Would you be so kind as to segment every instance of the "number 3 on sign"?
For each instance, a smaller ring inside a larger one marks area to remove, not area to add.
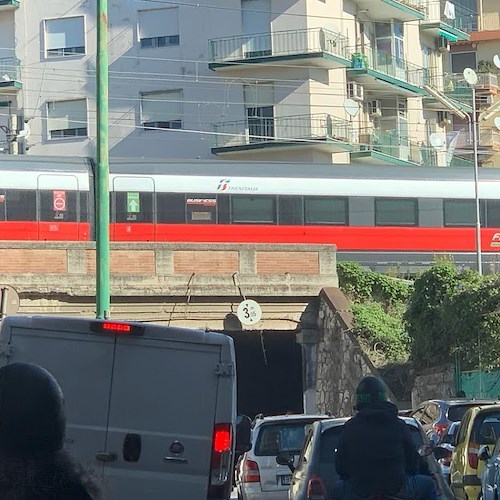
[[[237,314],[238,318],[242,324],[247,325],[252,325],[260,321],[262,316],[262,311],[260,305],[256,301],[248,299],[241,302],[238,307]]]

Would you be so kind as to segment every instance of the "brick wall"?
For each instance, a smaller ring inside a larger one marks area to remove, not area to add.
[[[283,274],[287,273],[294,274],[319,274],[319,257],[318,252],[275,252],[257,252],[257,272],[260,274]]]

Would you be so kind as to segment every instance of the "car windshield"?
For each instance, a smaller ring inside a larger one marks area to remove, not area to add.
[[[335,457],[335,452],[337,448],[339,439],[343,426],[336,426],[323,432],[320,444],[320,463],[334,463]],[[423,443],[423,439],[419,429],[412,425],[408,425],[412,438],[416,448],[420,447]]]
[[[475,404],[463,404],[461,405],[455,405],[451,406],[448,408],[447,417],[450,421],[454,422],[462,420],[463,416],[468,409],[479,405]]]
[[[255,455],[260,456],[275,456],[281,451],[286,451],[295,453],[299,453],[302,447],[305,435],[312,424],[312,421],[305,421],[303,422],[293,422],[270,424],[263,424],[260,428],[255,448]]]

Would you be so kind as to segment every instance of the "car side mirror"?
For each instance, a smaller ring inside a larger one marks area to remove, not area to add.
[[[487,445],[481,445],[478,451],[478,459],[483,461],[487,461],[491,456]]]
[[[295,469],[294,462],[294,457],[293,453],[282,451],[284,452],[279,452],[276,457],[276,461],[279,465],[283,465],[288,466],[292,473],[293,473]]]
[[[235,449],[237,453],[245,453],[251,449],[251,427],[252,423],[250,417],[243,415],[237,416],[236,427],[236,440]]]

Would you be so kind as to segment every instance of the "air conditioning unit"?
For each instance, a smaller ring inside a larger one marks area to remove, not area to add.
[[[441,52],[445,52],[450,50],[450,45],[449,40],[443,37],[439,37],[438,39],[437,46],[437,50]]]
[[[382,115],[382,111],[381,102],[378,100],[373,100],[368,102],[368,112],[371,117],[381,117]]]
[[[452,121],[450,117],[448,112],[444,111],[438,111],[437,116],[437,122],[443,127],[449,125],[451,125]]]
[[[347,85],[347,97],[356,101],[363,101],[364,99],[364,88],[359,84],[355,82],[348,82]]]

